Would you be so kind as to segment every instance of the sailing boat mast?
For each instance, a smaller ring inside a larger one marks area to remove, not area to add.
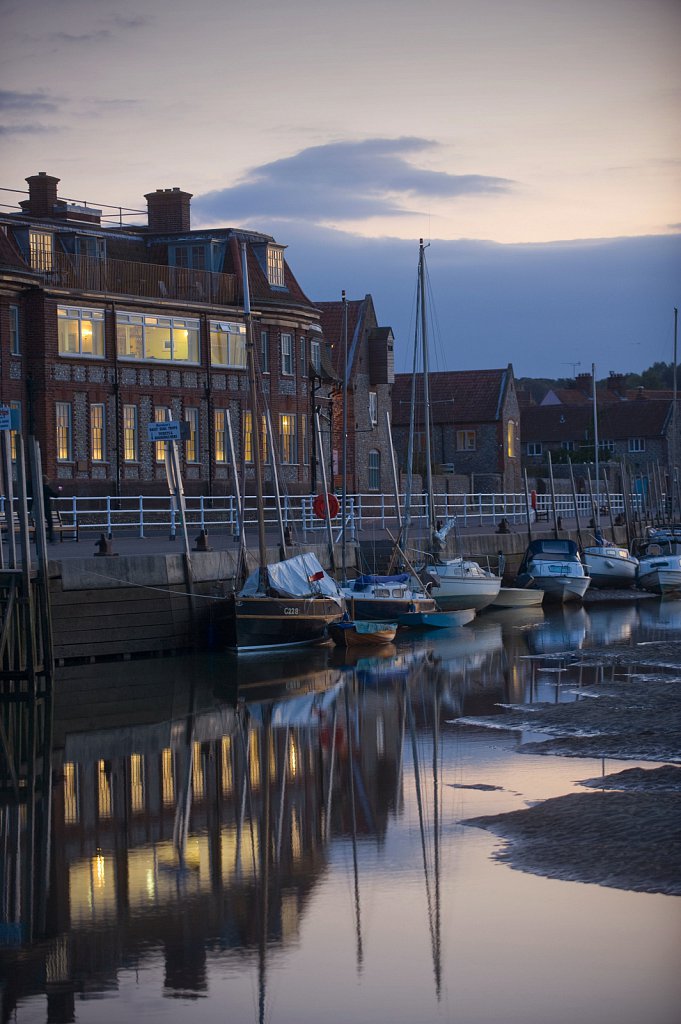
[[[246,340],[247,362],[250,390],[251,418],[251,428],[256,491],[256,502],[258,522],[259,562],[260,584],[264,591],[266,584],[266,570],[267,558],[263,501],[261,425],[258,413],[255,359],[247,261],[246,242],[241,242],[241,251],[244,303],[244,311],[247,331]]]
[[[428,347],[425,275],[425,244],[420,238],[419,249],[419,280],[423,377],[423,390],[426,473],[426,486],[429,508],[429,536],[431,537],[436,528],[432,471],[430,415],[429,370]]]
[[[342,580],[347,580],[346,526],[347,516],[347,472],[348,448],[348,317],[346,293],[343,289],[342,294],[343,320],[343,382],[342,405],[342,490],[341,513],[342,518],[341,531],[341,539]]]
[[[592,363],[592,389],[593,411],[594,439],[595,477],[596,498],[595,503],[594,517],[595,531],[597,543],[599,543],[600,527],[600,495],[599,472],[599,446],[598,425],[595,363]]]

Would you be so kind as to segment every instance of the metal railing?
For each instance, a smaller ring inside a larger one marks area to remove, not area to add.
[[[53,508],[59,512],[64,527],[72,526],[80,531],[95,531],[109,535],[125,532],[142,538],[151,533],[167,532],[173,537],[181,525],[179,515],[169,496],[141,496],[124,497],[91,497],[79,496],[53,499]],[[434,496],[436,520],[442,524],[455,517],[458,528],[489,526],[496,527],[503,518],[510,524],[525,524],[527,517],[527,500],[524,494],[438,494]],[[239,532],[239,515],[235,497],[186,496],[185,500],[187,529],[232,533],[236,537]],[[350,533],[367,528],[396,529],[398,514],[393,494],[348,494],[346,527]],[[316,495],[283,497],[282,514],[284,525],[313,535],[326,529],[326,522],[315,514],[313,506]],[[418,530],[426,527],[429,520],[427,494],[414,495],[411,504],[411,525]],[[554,512],[550,495],[537,494],[532,500],[531,517],[553,521]],[[571,495],[556,495],[556,515],[566,520],[574,520],[574,503]],[[266,497],[264,505],[266,527],[273,530],[279,526],[275,497]],[[257,520],[257,507],[254,495],[245,497],[244,520],[246,528],[255,527]],[[586,526],[594,513],[589,495],[578,495],[578,507],[581,523]],[[623,494],[611,494],[612,514],[616,516],[624,513]],[[342,527],[341,511],[331,520],[335,535]],[[640,496],[633,494],[629,508],[640,508]],[[0,516],[5,516],[6,499],[0,495]],[[404,496],[400,494],[400,514],[404,521]],[[601,516],[609,517],[609,510],[602,506]],[[607,518],[602,518],[603,525],[607,525]]]

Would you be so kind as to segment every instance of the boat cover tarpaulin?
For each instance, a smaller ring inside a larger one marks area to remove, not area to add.
[[[324,570],[314,554],[306,553],[279,562],[266,565],[270,589],[283,597],[300,597],[323,596],[333,599],[341,606],[343,602],[343,596],[336,583]],[[260,593],[259,586],[259,570],[255,570],[247,579],[241,592],[243,596],[255,596]]]
[[[285,726],[309,727],[318,727],[323,724],[325,713],[335,702],[345,684],[340,681],[327,690],[320,692],[315,692],[275,702],[270,706],[270,721],[273,728]],[[264,706],[248,704],[249,714],[253,720],[264,722]]]

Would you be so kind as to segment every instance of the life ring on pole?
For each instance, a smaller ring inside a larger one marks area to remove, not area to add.
[[[536,490],[532,490],[531,493],[531,503],[532,509],[536,511],[537,507],[537,494]]]
[[[338,514],[340,507],[339,502],[335,494],[329,492],[325,495],[321,493],[316,496],[313,502],[313,511],[316,516],[321,519],[325,519],[327,514],[327,504],[328,506],[328,512],[331,519],[335,518]]]

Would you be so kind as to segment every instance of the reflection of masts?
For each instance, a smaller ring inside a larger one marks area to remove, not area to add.
[[[357,960],[358,970],[361,970],[363,961],[363,952],[361,928],[361,911],[359,881],[357,847],[356,808],[354,773],[354,744],[350,721],[348,689],[346,685],[344,694],[345,700],[346,726],[348,741],[352,828],[353,865],[354,877],[354,894]]]
[[[178,854],[180,869],[184,868],[192,798],[194,734],[196,691],[194,683],[192,683],[189,709],[185,727],[185,744],[184,775],[178,797],[174,823],[173,842]]]
[[[261,826],[259,839],[260,843],[260,915],[258,1000],[260,1024],[264,1024],[266,1000],[266,964],[269,904],[270,838],[270,769],[272,733],[271,726],[271,705],[266,705],[263,710],[263,724],[260,775],[263,797]]]
[[[438,741],[439,737],[438,724],[434,724],[434,746],[433,757],[435,806],[434,825],[435,829],[434,842],[434,868],[435,876],[434,885],[435,905],[433,905],[428,865],[423,800],[414,716],[410,695],[407,693],[406,697],[408,722],[411,740],[422,851],[429,926],[431,941],[437,999],[441,997],[440,902],[439,877],[439,818],[438,801],[439,797],[437,781],[438,773]],[[434,703],[439,719],[439,695]]]

